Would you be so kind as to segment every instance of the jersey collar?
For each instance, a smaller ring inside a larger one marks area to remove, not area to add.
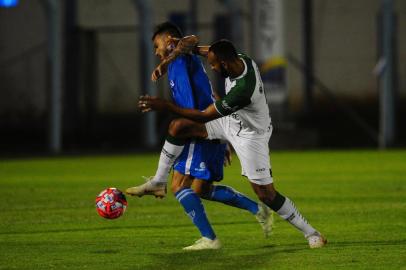
[[[244,70],[242,74],[237,77],[233,78],[230,77],[230,81],[234,81],[240,79],[246,75],[247,73],[247,65],[244,59],[240,57],[241,61],[242,60],[244,64]]]

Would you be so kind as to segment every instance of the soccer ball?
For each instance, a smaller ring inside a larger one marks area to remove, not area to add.
[[[97,197],[95,203],[96,201],[96,207],[98,214],[102,217],[109,219],[115,219],[121,216],[125,212],[127,205],[126,197],[121,191],[116,188],[107,188],[100,193]]]

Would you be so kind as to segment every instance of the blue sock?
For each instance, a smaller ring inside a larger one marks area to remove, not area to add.
[[[216,238],[216,236],[208,220],[202,203],[199,197],[192,189],[188,188],[184,188],[175,193],[177,199],[183,207],[188,216],[192,219],[192,221],[199,230],[202,236],[206,237],[212,240]]]
[[[254,201],[230,187],[221,185],[213,185],[213,189],[210,195],[209,200],[221,202],[228,205],[247,210],[253,214],[256,214],[259,210],[257,202]]]

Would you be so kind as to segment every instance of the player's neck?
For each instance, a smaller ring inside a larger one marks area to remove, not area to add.
[[[239,57],[238,59],[229,64],[229,70],[230,78],[236,78],[240,76],[244,72],[245,68],[244,62]]]

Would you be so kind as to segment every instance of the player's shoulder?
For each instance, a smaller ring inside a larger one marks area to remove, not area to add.
[[[186,64],[188,60],[186,56],[187,55],[182,55],[184,54],[180,55],[174,59],[171,63],[174,65],[182,65]]]
[[[171,75],[176,77],[177,76],[185,70],[186,70],[188,66],[188,62],[187,58],[183,55],[180,55],[172,61],[169,65],[169,72]]]
[[[239,54],[238,52],[238,56],[243,59],[247,61],[252,61],[252,60],[249,56],[245,54],[240,52]]]
[[[241,57],[244,61],[246,66],[246,70],[244,76],[242,76],[242,79],[251,81],[254,80],[255,82],[255,76],[256,78],[255,72],[256,74],[255,68],[256,64],[254,60],[248,56],[244,54],[241,54],[240,59]]]
[[[242,53],[238,53],[239,57],[244,60],[247,65],[249,69],[252,68],[252,63],[254,62],[252,58],[247,55]]]
[[[183,55],[179,55],[174,61],[172,61],[173,66],[180,66],[178,67],[185,66],[194,66],[199,65],[199,67],[202,63],[199,57],[197,55],[181,54]]]

